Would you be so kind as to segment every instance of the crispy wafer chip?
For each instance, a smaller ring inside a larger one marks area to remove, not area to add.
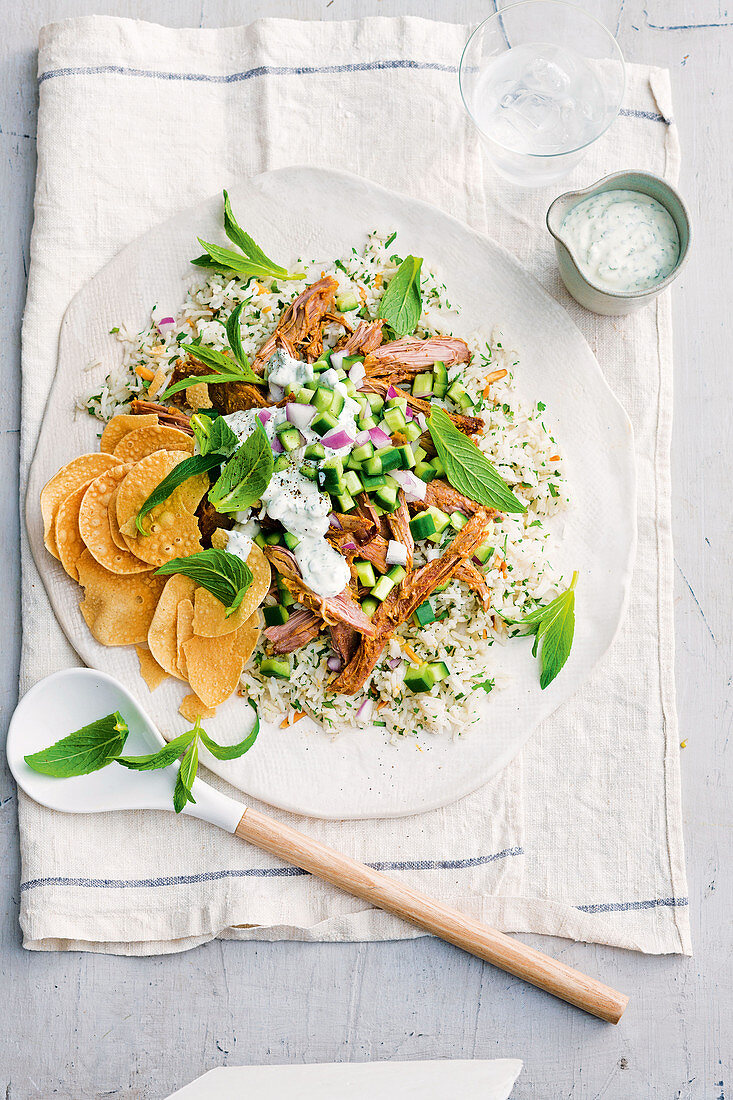
[[[164,669],[160,666],[148,648],[137,644],[135,647],[139,659],[140,669],[140,673],[146,684],[151,692],[155,690],[163,681],[167,679],[167,674]]]
[[[219,637],[238,629],[262,602],[269,591],[271,580],[271,571],[269,563],[259,546],[254,545],[247,559],[247,563],[253,575],[253,580],[238,609],[227,618],[225,606],[205,588],[197,588],[194,601],[194,633],[203,637]]]
[[[195,633],[183,646],[186,659],[189,684],[199,698],[206,706],[215,707],[228,698],[236,689],[245,663],[236,646],[236,633],[230,633],[221,637],[211,638],[198,637]]]
[[[189,454],[194,454],[194,441],[193,437],[174,428],[158,424],[139,428],[127,433],[117,445],[113,453],[122,462],[136,462],[158,450],[181,451]]]
[[[118,485],[113,491],[108,504],[108,519],[111,537],[114,544],[121,549],[127,551],[128,547],[119,529],[119,524],[117,520],[116,507],[117,494],[119,487]]]
[[[130,551],[151,565],[159,566],[176,557],[184,557],[201,550],[200,533],[194,511],[209,486],[207,474],[199,474],[186,480],[172,494],[145,517],[143,525],[150,534],[142,536],[136,534],[135,518],[148,497],[166,476],[187,456],[180,451],[155,451],[136,463],[121,483],[117,496],[117,518],[121,532]]]
[[[168,578],[159,600],[148,631],[147,639],[150,650],[158,664],[168,673],[178,679],[182,678],[178,670],[177,661],[177,607],[181,600],[191,600],[196,587],[193,581],[179,573]]]
[[[209,392],[208,384],[204,382],[200,382],[187,387],[185,391],[186,398],[186,402],[191,409],[205,409],[213,407],[213,403],[210,397]]]
[[[212,548],[216,549],[225,550],[227,545],[229,532],[223,528],[217,528],[212,532],[211,539]]]
[[[78,581],[77,561],[86,548],[79,530],[79,511],[86,489],[93,483],[89,480],[64,499],[60,504],[54,520],[53,529],[53,534],[59,558],[64,569],[70,577]]]
[[[190,599],[184,599],[178,602],[176,614],[176,664],[182,678],[187,680],[188,676],[184,645],[193,635],[193,617],[194,613],[193,604]]]
[[[110,419],[102,433],[100,440],[100,451],[112,454],[119,443],[126,434],[146,426],[155,426],[158,422],[157,414],[117,414]]]
[[[63,467],[47,483],[40,493],[40,504],[44,527],[44,541],[47,548],[55,558],[59,557],[53,533],[53,523],[60,504],[68,496],[82,485],[110,468],[119,464],[119,460],[108,454],[94,453],[77,457]]]
[[[179,707],[179,712],[188,722],[195,723],[197,718],[206,719],[214,717],[216,713],[216,708],[206,707],[194,693],[185,696]]]
[[[149,573],[122,576],[112,573],[99,564],[86,549],[77,562],[80,583],[83,587],[85,595],[80,608],[92,634],[101,644],[109,646],[136,644],[145,641],[159,598],[164,586],[165,578]]]
[[[150,571],[151,566],[137,557],[127,549],[122,549],[113,542],[109,518],[109,509],[111,498],[132,467],[130,462],[112,468],[99,475],[89,486],[83,498],[79,513],[79,529],[81,537],[92,555],[100,564],[113,573],[123,575]]]
[[[246,666],[259,641],[261,629],[261,617],[259,611],[255,611],[237,630],[234,637],[235,648],[243,660],[243,665]]]

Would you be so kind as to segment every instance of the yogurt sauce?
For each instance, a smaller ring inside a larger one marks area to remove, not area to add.
[[[327,598],[339,594],[350,581],[350,570],[346,559],[329,544],[324,537],[329,528],[330,498],[293,465],[274,475],[262,496],[263,513],[280,522],[299,542],[293,552],[305,582],[314,593]],[[312,366],[293,359],[282,351],[274,371],[269,372],[269,379],[282,386],[299,384],[313,377]],[[242,443],[254,430],[258,409],[249,409],[228,414],[224,418]],[[348,396],[342,382],[336,380],[331,387],[345,396],[344,408],[338,418],[338,427],[349,430],[353,437],[356,433],[356,417],[360,411],[360,404]],[[250,521],[246,524],[247,514],[237,513],[237,522],[230,536],[227,548],[240,546],[239,539],[251,539]],[[272,407],[271,416],[263,426],[270,440],[275,439],[275,427],[287,419],[285,408]],[[301,431],[306,444],[324,441],[314,432],[307,428]],[[329,455],[344,455],[352,448],[350,444],[340,448],[325,448]],[[319,384],[329,384],[324,373],[319,380]]]
[[[611,291],[639,291],[649,289],[672,272],[677,262],[680,248],[678,231],[670,214],[658,201],[648,195],[630,190],[612,190],[588,197],[571,208],[565,216],[560,229],[560,236],[572,251],[582,273],[598,286]]]

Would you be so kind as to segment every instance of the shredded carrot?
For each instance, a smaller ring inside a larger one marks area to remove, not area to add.
[[[366,303],[366,299],[367,297],[365,288],[361,285],[358,289],[361,302],[364,304]]]
[[[267,305],[269,306],[263,306],[262,308],[262,312],[265,313],[269,313],[271,310],[271,306]]]
[[[387,700],[380,700],[377,704],[377,708],[376,706],[377,711],[380,711],[389,704]]]
[[[502,561],[501,564],[500,569],[505,578],[508,574],[507,566],[505,561]]]
[[[509,372],[505,369],[501,369],[489,373],[486,377],[486,384],[483,391],[483,396],[488,398],[490,389],[492,383],[503,379]]]
[[[482,634],[484,640],[486,640],[488,636],[488,632],[487,632],[486,628],[484,628]]]
[[[559,454],[555,454],[557,455],[550,456],[549,461],[553,462],[555,461],[559,461],[561,456]]]
[[[295,711],[293,719],[293,725],[297,722],[306,717],[306,712],[302,711]]]
[[[375,274],[374,279],[374,283],[376,287],[381,287],[383,280],[383,273],[380,271]]]
[[[285,728],[289,725],[289,721],[287,715],[280,724],[281,729]]]
[[[417,664],[420,664],[420,659],[415,653],[408,643],[404,641],[400,641],[400,645],[404,653],[408,656],[410,660]]]
[[[155,377],[154,373],[148,366],[140,365],[135,368],[135,372],[142,380],[151,381]]]

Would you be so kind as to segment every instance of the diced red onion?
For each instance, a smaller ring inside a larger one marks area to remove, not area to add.
[[[418,423],[420,427],[423,432],[427,430],[428,426],[427,418],[421,411],[417,416]]]
[[[427,488],[426,483],[420,478],[410,471],[404,470],[391,470],[390,474],[400,485],[404,492],[407,501],[421,500],[425,499]]]
[[[365,369],[363,363],[354,363],[351,368],[348,375],[349,379],[358,390],[363,383],[365,376]]]
[[[342,529],[342,526],[336,515],[334,513],[330,513],[328,518],[330,525],[338,529]]]
[[[484,565],[478,557],[474,555],[471,560],[476,565],[482,569]]]
[[[401,396],[400,391],[392,385],[390,384],[386,395],[388,399],[393,399]]]
[[[324,446],[334,450],[353,445],[354,438],[349,432],[344,429],[333,429],[322,437],[321,442]]]
[[[290,401],[286,406],[286,417],[289,422],[302,431],[307,428],[313,419],[316,413],[315,407],[309,404],[300,404],[294,401]]]
[[[367,698],[362,703],[359,707],[356,713],[357,719],[362,720],[366,714],[367,710],[371,709],[371,700]]]
[[[409,404],[406,408],[405,413],[406,419],[414,419],[416,415],[410,407]]]
[[[343,360],[345,356],[346,352],[342,350],[332,352],[329,361],[331,366],[337,370],[342,368]]]
[[[258,410],[257,415],[263,425],[267,423],[272,416],[272,410],[269,408],[263,408]]]
[[[356,551],[357,548],[355,543],[352,541],[347,541],[342,544],[344,550],[352,551]]]
[[[161,330],[165,325],[166,327],[175,325],[175,317],[165,317],[156,323],[159,330]]]
[[[336,672],[340,670],[342,666],[342,662],[340,657],[334,655],[328,658],[326,663],[328,670],[332,672]]]
[[[389,667],[393,670],[397,668],[401,663],[402,659],[398,657],[388,659],[387,663]]]
[[[284,388],[276,384],[270,383],[269,388],[269,393],[271,398],[274,402],[278,402],[283,398],[284,394]]]
[[[276,454],[280,454],[284,452],[284,448],[282,444],[276,435],[271,442],[272,451]]]
[[[399,565],[403,567],[407,565],[407,548],[401,542],[394,540],[389,540],[386,552],[386,563],[389,565]]]
[[[370,436],[368,430],[364,430],[359,432],[356,436],[354,441],[356,446],[362,446],[366,443],[370,441]]]
[[[391,445],[391,436],[378,427],[369,429],[369,436],[371,441],[375,447],[379,448]]]

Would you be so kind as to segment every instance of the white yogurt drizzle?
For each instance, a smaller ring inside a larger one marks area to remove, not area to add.
[[[571,208],[561,224],[560,235],[573,252],[582,273],[598,286],[613,291],[637,291],[649,289],[669,274],[677,263],[680,246],[677,228],[669,212],[651,196],[630,190],[612,190],[588,197]]]
[[[299,541],[293,552],[306,585],[316,594],[327,598],[341,593],[350,581],[350,571],[347,560],[328,543],[324,537],[329,528],[330,498],[298,470],[297,463],[302,457],[302,449],[292,452],[292,463],[284,470],[274,474],[262,497],[263,514],[277,521]],[[291,358],[285,351],[278,351],[276,361],[268,376],[277,386],[299,385],[314,378],[312,365]],[[360,404],[348,396],[342,382],[326,376],[331,372],[325,372],[319,378],[319,385],[325,385],[345,395],[344,406],[338,418],[337,428],[348,430],[353,437],[356,433],[356,417],[360,412]],[[258,409],[249,409],[228,414],[224,418],[242,443],[254,430]],[[237,513],[237,521],[227,544],[229,551],[234,537],[236,546],[238,537],[252,538],[250,513]],[[287,419],[286,408],[273,407],[269,418],[263,426],[271,442],[275,438],[277,426]],[[310,429],[300,429],[306,444],[323,443],[323,439]],[[326,448],[327,453],[334,456],[349,453],[350,445],[339,448]]]

